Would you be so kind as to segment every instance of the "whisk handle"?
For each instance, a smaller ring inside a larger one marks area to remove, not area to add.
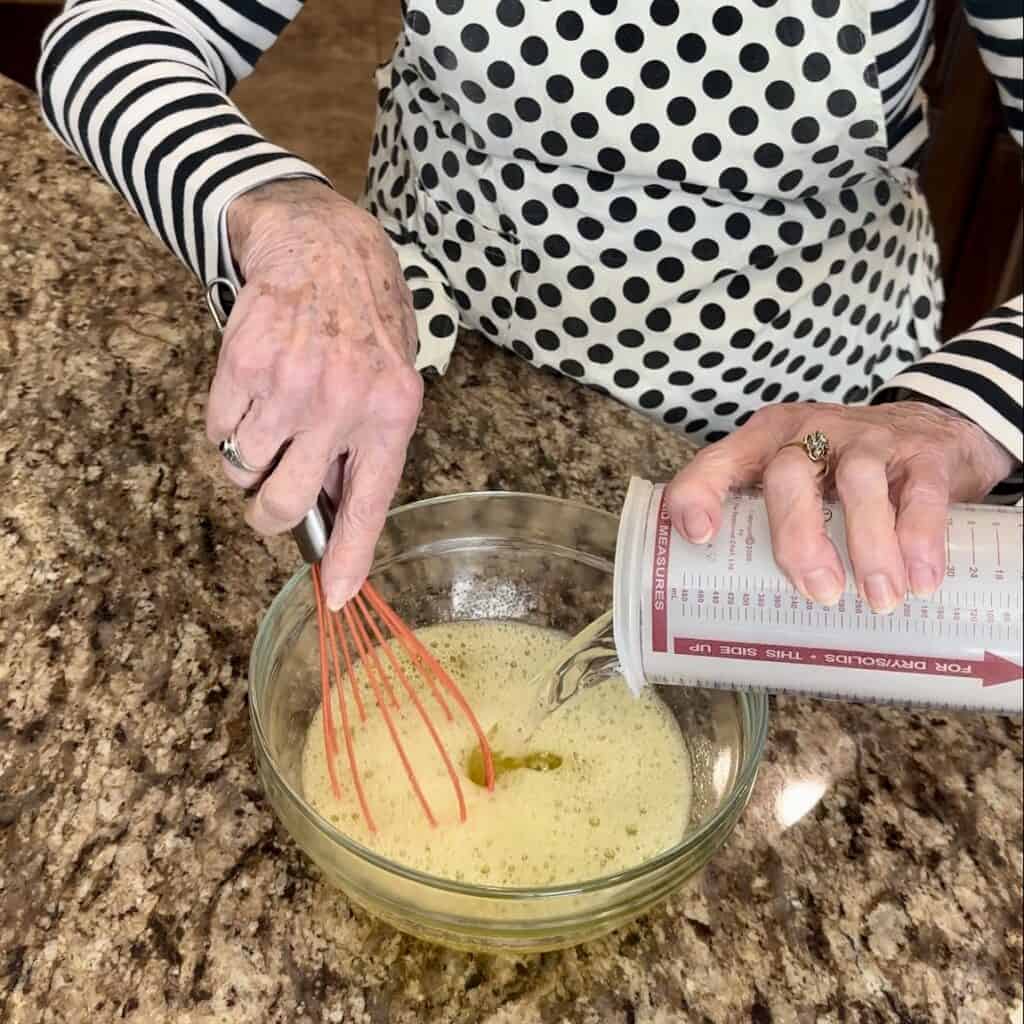
[[[309,564],[318,563],[324,555],[329,537],[334,524],[336,510],[333,501],[325,491],[321,490],[315,506],[309,511],[301,522],[295,526],[291,532],[303,559]]]

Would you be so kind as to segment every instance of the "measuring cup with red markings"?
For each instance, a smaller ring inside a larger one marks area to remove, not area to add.
[[[846,570],[847,591],[834,607],[818,606],[802,596],[775,565],[764,498],[753,492],[734,493],[727,501],[720,533],[708,544],[693,545],[673,529],[664,500],[664,486],[633,479],[621,515],[615,562],[613,610],[572,641],[561,660],[538,678],[539,705],[549,711],[582,689],[613,676],[623,676],[634,693],[651,684],[788,692],[835,699],[1013,714],[1022,712],[1022,580],[1024,576],[1024,511],[1019,507],[964,505],[951,507],[947,524],[947,570],[942,587],[929,599],[908,598],[893,614],[876,614],[857,594],[847,549],[842,507],[825,503],[826,527]]]

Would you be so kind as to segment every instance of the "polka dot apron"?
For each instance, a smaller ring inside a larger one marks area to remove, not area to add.
[[[799,400],[863,401],[880,383],[936,344],[941,298],[937,254],[926,206],[912,171],[889,164],[883,110],[872,56],[867,0],[757,0],[730,5],[612,0],[465,2],[461,0],[409,0],[393,60],[378,72],[379,110],[364,200],[394,241],[414,298],[420,329],[419,366],[445,370],[460,322],[535,363],[571,376],[706,442],[722,437],[766,402]]]

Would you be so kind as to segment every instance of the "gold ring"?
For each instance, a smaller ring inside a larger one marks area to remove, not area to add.
[[[809,433],[800,441],[789,442],[781,447],[780,451],[790,447],[798,447],[802,449],[812,463],[821,463],[825,472],[827,473],[831,448],[828,436],[821,431],[814,431]]]

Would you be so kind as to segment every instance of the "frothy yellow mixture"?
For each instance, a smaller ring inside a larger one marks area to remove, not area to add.
[[[406,866],[456,881],[512,887],[577,883],[638,865],[678,842],[686,828],[691,802],[691,765],[686,743],[673,717],[650,690],[635,700],[623,681],[613,680],[587,691],[542,722],[525,747],[515,731],[525,712],[524,685],[569,639],[562,632],[511,622],[479,621],[439,625],[417,631],[417,635],[458,682],[495,749],[500,770],[493,794],[471,781],[475,736],[460,713],[449,724],[425,687],[418,688],[458,772],[467,803],[468,819],[461,824],[451,781],[433,743],[407,698],[393,713],[408,754],[439,826],[431,828],[408,782],[381,715],[370,698],[366,704],[367,720],[352,727],[356,755],[377,832],[371,833],[363,819],[352,787],[336,703],[333,708],[340,750],[335,766],[343,792],[340,801],[333,795],[326,764],[321,712],[310,723],[303,754],[302,777],[305,798],[320,814],[353,839]],[[393,647],[409,678],[418,682],[401,647]],[[380,660],[393,679],[386,657]]]

